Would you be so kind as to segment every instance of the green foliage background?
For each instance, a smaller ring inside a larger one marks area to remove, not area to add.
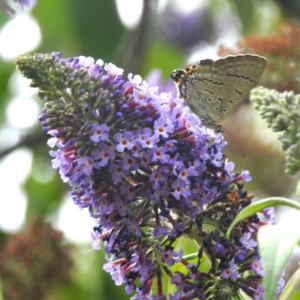
[[[145,0],[143,15],[140,23],[137,28],[130,30],[124,27],[119,18],[114,0],[91,0],[87,1],[73,0],[56,0],[46,1],[38,0],[32,11],[32,16],[36,19],[40,26],[42,34],[42,43],[35,52],[48,53],[54,51],[61,51],[64,57],[83,55],[102,59],[106,62],[112,62],[124,69],[126,74],[131,72],[145,77],[154,68],[160,68],[164,77],[167,78],[173,69],[184,67],[191,49],[182,49],[167,41],[159,34],[157,29],[167,17],[166,13],[158,14],[154,9],[157,1]],[[206,0],[206,9],[207,24],[199,30],[199,42],[201,42],[202,31],[207,29],[211,42],[214,42],[216,31],[209,25],[213,22],[218,22],[218,17],[226,1],[240,22],[240,31],[241,35],[257,32],[268,35],[275,32],[280,24],[287,20],[297,20],[300,8],[297,0],[284,1],[264,0],[257,1],[253,0],[244,1],[238,0]],[[270,147],[269,152],[264,148],[255,152],[254,147],[260,149],[259,143],[249,148],[253,136],[240,137],[238,131],[242,124],[237,126],[231,125],[229,120],[228,126],[230,131],[248,157],[246,162],[229,140],[228,157],[236,163],[236,170],[249,169],[253,178],[252,182],[246,185],[246,189],[250,192],[260,191],[263,195],[278,195],[289,196],[293,180],[286,176],[283,177],[284,155],[280,151]],[[72,283],[66,285],[58,285],[48,293],[48,299],[129,299],[124,290],[124,286],[116,287],[108,274],[103,271],[104,253],[92,250],[90,244],[86,245],[78,245],[73,254],[75,266],[72,272]],[[68,191],[68,186],[62,183],[57,173],[50,182],[44,183],[36,181],[36,176],[29,176],[24,186],[28,201],[26,216],[28,223],[37,213],[46,217],[58,213],[63,197]],[[49,149],[46,144],[47,136],[41,132],[40,126],[35,126],[25,139],[17,147],[25,145],[34,153],[33,168],[42,159],[47,159],[50,165]],[[6,122],[5,112],[11,96],[8,86],[9,80],[15,69],[13,61],[9,63],[0,60],[0,127]],[[4,157],[14,149],[6,147],[5,142],[0,145],[0,157]],[[4,25],[8,18],[4,13],[0,11],[0,26]],[[170,10],[176,1],[168,0]],[[7,235],[2,230],[1,235]],[[225,29],[227,24],[222,24]],[[267,135],[271,133],[266,131]]]

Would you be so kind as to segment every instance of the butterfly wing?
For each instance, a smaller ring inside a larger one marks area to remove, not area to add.
[[[255,86],[262,74],[266,65],[266,60],[260,56],[254,55],[239,55],[235,56],[231,56],[215,61],[209,59],[200,61],[198,64],[177,74],[181,81],[179,85],[179,92],[193,112],[199,116],[203,125],[216,130],[223,121],[232,114],[248,95],[251,89]]]
[[[216,129],[220,122],[220,112],[222,103],[221,100],[221,96],[226,92],[225,79],[225,73],[223,69],[213,60],[207,59],[199,62],[197,67],[194,73],[194,77],[191,80],[196,93],[198,97],[191,99],[194,112],[199,116],[203,125],[210,128]],[[191,92],[194,92],[191,86]],[[188,94],[186,99],[190,98]],[[187,103],[189,102],[187,99]]]
[[[250,92],[252,88],[256,85],[260,78],[266,66],[266,59],[262,57],[254,55],[240,55],[236,56],[229,56],[223,59],[221,59],[215,62],[216,66],[223,74],[224,89],[224,93],[217,96],[221,99],[220,104],[217,112],[218,114],[219,122],[222,122],[230,116],[246,98]]]

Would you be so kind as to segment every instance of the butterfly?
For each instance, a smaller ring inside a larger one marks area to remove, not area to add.
[[[177,85],[180,98],[184,98],[185,102],[195,114],[199,116],[201,122],[204,126],[212,129],[216,132],[222,132],[222,128],[221,124],[235,111],[248,95],[251,89],[256,85],[264,71],[268,60],[258,55],[246,54],[244,55],[228,56],[224,58],[214,61],[210,59],[202,60],[196,64],[185,69],[177,69],[172,72],[171,77]]]

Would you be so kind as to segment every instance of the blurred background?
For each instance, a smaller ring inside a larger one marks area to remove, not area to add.
[[[129,73],[140,74],[151,86],[159,86],[161,91],[176,93],[174,84],[169,77],[173,69],[184,68],[198,60],[242,53],[255,53],[266,57],[269,65],[260,81],[260,85],[280,91],[292,90],[297,94],[300,90],[300,2],[296,0],[262,0],[258,1],[222,0],[91,0],[87,1],[67,0],[36,1],[35,7],[22,9],[15,3],[0,0],[0,90],[0,184],[1,188],[0,231],[0,270],[3,299],[128,299],[123,286],[116,287],[110,277],[102,270],[105,252],[92,250],[90,233],[96,224],[86,210],[79,211],[68,194],[69,187],[61,182],[57,171],[52,169],[46,135],[42,131],[38,120],[43,104],[35,95],[37,90],[28,87],[28,83],[15,69],[14,60],[16,56],[28,53],[60,51],[65,58],[82,55],[102,59],[106,62],[111,62],[124,69],[125,76]],[[285,155],[275,133],[269,130],[247,99],[235,114],[224,123],[224,127],[233,137],[246,156],[246,161],[225,131],[225,138],[229,144],[225,149],[228,159],[234,162],[236,173],[246,168],[251,173],[252,181],[245,184],[245,190],[256,195],[256,200],[271,196],[282,196],[296,199],[295,186],[300,177],[284,175]],[[292,222],[294,212],[277,209],[280,223],[287,218]],[[15,9],[14,15],[3,3]],[[293,262],[286,273],[293,273]]]

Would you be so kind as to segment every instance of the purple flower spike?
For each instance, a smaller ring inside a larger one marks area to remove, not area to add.
[[[53,167],[58,168],[62,179],[70,185],[74,203],[81,208],[87,207],[92,217],[97,219],[98,225],[92,234],[93,248],[98,249],[104,244],[107,260],[104,269],[109,272],[117,285],[125,284],[127,293],[135,291],[134,299],[229,299],[235,297],[241,289],[251,298],[263,299],[262,278],[257,243],[251,238],[251,232],[259,227],[257,215],[242,221],[234,229],[230,241],[226,237],[226,231],[237,214],[252,201],[253,195],[248,195],[239,181],[251,179],[248,171],[233,173],[234,164],[226,160],[222,148],[227,145],[222,136],[202,126],[200,121],[180,99],[176,99],[171,93],[159,93],[157,88],[151,87],[138,76],[129,75],[127,80],[122,76],[123,70],[110,63],[106,64],[88,57],[79,57],[63,59],[59,53],[25,57],[17,60],[18,67],[24,76],[32,80],[31,85],[39,88],[39,95],[46,103],[40,118],[43,127],[52,137],[49,142],[50,147],[56,146],[56,150],[51,151]],[[185,244],[183,237],[189,238],[198,244],[198,251],[194,254],[179,246]],[[266,217],[274,215],[266,212]],[[168,281],[170,290],[165,286]]]

